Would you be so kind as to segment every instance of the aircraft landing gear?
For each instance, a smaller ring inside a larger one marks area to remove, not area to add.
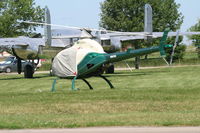
[[[112,90],[114,87],[110,81],[104,76],[103,75],[99,75],[99,77],[103,78],[108,84]]]
[[[91,90],[93,90],[93,88],[90,84],[86,79],[82,79],[88,86],[90,89]]]
[[[109,85],[111,89],[114,89],[114,87],[110,81],[105,77],[106,76],[101,75],[96,76],[99,77],[105,80],[108,85]],[[74,91],[79,90],[79,88],[75,88],[75,82],[77,79],[77,77],[75,77],[72,79],[72,83],[71,90]],[[54,80],[52,84],[51,92],[55,92],[56,90],[56,84],[58,79],[59,79],[61,78],[58,78],[54,79]],[[90,90],[93,90],[93,88],[87,80],[83,78],[79,78],[81,79],[87,84]]]
[[[114,72],[114,64],[110,65],[106,70],[106,74],[113,74]]]
[[[33,78],[34,68],[34,67],[30,65],[26,65],[24,68],[24,77],[27,78]]]

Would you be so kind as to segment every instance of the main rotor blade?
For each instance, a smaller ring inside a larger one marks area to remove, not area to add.
[[[51,24],[39,22],[34,22],[26,21],[22,21],[23,23],[34,24],[41,25],[52,26],[66,28],[77,29],[80,30],[84,28],[75,27],[69,26],[59,25],[55,24]]]
[[[111,35],[109,36],[154,36],[152,35],[151,35],[146,32],[122,32],[116,31],[106,30],[102,29],[102,30],[90,28],[84,28],[69,26],[59,25],[55,24],[51,24],[39,22],[21,21],[24,23],[33,24],[42,25],[51,26],[63,28],[75,29],[80,30],[86,30],[86,31],[88,30],[101,32],[105,32],[109,34]]]

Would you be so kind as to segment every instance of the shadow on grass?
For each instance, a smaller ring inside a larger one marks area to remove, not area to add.
[[[108,77],[106,76],[110,77],[111,76],[132,76],[147,75],[152,75],[156,73],[167,73],[170,71],[166,70],[161,70],[157,71],[159,70],[155,71],[151,70],[150,72],[149,70],[144,72],[140,72],[136,71],[138,72],[132,71],[134,72],[127,72],[129,71],[125,72],[124,71],[122,72],[118,72],[120,71],[113,73],[115,74],[105,74],[104,76]]]
[[[151,74],[141,73],[134,74],[130,74],[126,73],[128,74],[115,74],[109,75],[111,74],[107,75],[103,75],[103,76],[108,77],[126,77],[127,76],[131,77],[140,76],[149,75]]]
[[[104,74],[105,77],[119,77],[132,76],[140,76],[147,75],[151,75],[151,73],[141,72],[128,72],[130,73],[126,72],[128,73],[122,72],[117,72],[113,74]]]
[[[0,78],[0,80],[14,80],[27,79],[37,79],[49,77],[51,76],[47,75],[42,75],[40,76],[36,76],[32,78],[28,78],[20,77],[10,77],[4,78]]]

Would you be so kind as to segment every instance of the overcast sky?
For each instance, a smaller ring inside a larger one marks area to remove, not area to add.
[[[70,26],[85,27],[93,28],[97,28],[99,27],[99,23],[100,15],[99,17],[100,11],[100,3],[104,1],[104,0],[54,0],[35,0],[36,4],[36,5],[40,5],[42,7],[48,6],[50,10],[51,14],[52,24],[57,24]],[[200,7],[199,9],[200,4],[200,0],[175,0],[176,2],[181,4],[180,11],[185,16],[184,18],[184,22],[181,28],[181,31],[186,31],[188,28],[197,23],[198,19],[200,19]]]

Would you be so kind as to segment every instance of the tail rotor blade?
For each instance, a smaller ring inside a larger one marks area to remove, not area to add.
[[[177,33],[174,45],[172,51],[170,61],[170,65],[172,65],[173,59],[174,54],[176,46],[178,45],[179,35],[180,31],[178,29]]]

